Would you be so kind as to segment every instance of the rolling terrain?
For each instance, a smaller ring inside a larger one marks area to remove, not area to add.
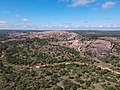
[[[4,34],[0,34],[0,85],[0,90],[120,90],[120,41],[119,34],[113,33],[110,32],[109,34],[98,32],[82,32],[76,31],[78,32],[64,31],[56,31],[34,32],[24,32],[20,31],[22,32],[8,32]]]

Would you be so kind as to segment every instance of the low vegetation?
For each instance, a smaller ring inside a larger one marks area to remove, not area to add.
[[[117,73],[120,72],[120,59],[119,54],[115,56],[115,55],[111,54],[111,56],[104,59],[96,60],[92,60],[92,59],[89,54],[88,57],[85,57],[80,54],[80,52],[68,47],[63,47],[65,46],[51,44],[50,42],[57,42],[58,40],[53,38],[49,39],[32,38],[32,39],[27,38],[24,40],[19,39],[15,40],[10,40],[10,42],[8,38],[6,42],[3,42],[4,39],[0,39],[0,90],[120,90],[120,74]],[[107,68],[109,69],[103,69],[105,68],[99,65],[100,64],[105,64],[105,65],[109,64],[111,66]],[[3,37],[1,38],[7,38],[5,37],[7,36]],[[116,47],[119,48],[119,46]]]

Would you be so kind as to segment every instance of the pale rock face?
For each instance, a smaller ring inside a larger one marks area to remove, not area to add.
[[[33,38],[37,37],[43,39],[47,39],[52,38],[60,40],[72,40],[81,39],[81,36],[79,34],[71,32],[61,31],[55,30],[57,31],[50,31],[40,32],[36,32],[22,33],[15,33],[11,34],[11,36],[18,37],[18,38],[22,37]]]
[[[51,42],[49,43],[60,45],[67,47],[72,48],[80,52],[81,55],[91,54],[92,56],[99,57],[109,56],[110,52],[111,54],[111,48],[112,50],[113,46],[109,40],[105,40],[108,38],[100,38],[96,40],[92,40],[88,41],[86,40],[82,40],[83,38],[82,36],[78,34],[73,32],[59,31],[47,31],[43,32],[36,32],[20,33],[15,33],[11,34],[12,37],[21,38],[23,37],[28,38],[33,38],[37,37],[41,39],[48,39],[53,38],[58,40],[58,42]],[[111,39],[110,37],[109,39]]]
[[[70,48],[73,48],[81,53],[81,55],[84,55],[86,53],[87,55],[88,51],[92,56],[99,57],[105,57],[109,56],[109,55],[111,52],[111,50],[113,46],[111,43],[111,42],[104,40],[100,40],[90,41],[86,41],[82,42],[79,40],[73,40],[71,41],[64,41],[57,43],[60,45],[64,45]]]
[[[120,38],[116,37],[101,37],[99,38],[107,41],[113,42],[119,45],[120,45]]]
[[[110,53],[113,46],[111,43],[111,42],[103,40],[95,40],[97,41],[94,41],[89,45],[90,46],[86,48],[87,50],[88,51],[92,54],[96,56],[97,57],[102,56],[106,55],[104,56],[109,56]]]

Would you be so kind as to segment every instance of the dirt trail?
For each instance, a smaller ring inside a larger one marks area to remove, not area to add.
[[[119,74],[120,76],[120,72],[115,71],[111,69],[108,67],[103,67],[100,65],[101,66],[97,65],[92,65],[94,64],[91,65],[86,63],[76,62],[63,62],[59,63],[50,64],[40,65],[32,65],[34,66],[26,65],[19,65],[9,64],[9,66],[20,68],[20,67],[33,68],[45,68],[53,66],[58,66],[62,64],[69,65],[70,64],[74,64],[83,65],[87,65],[99,67],[103,70],[107,70],[115,74]]]
[[[120,72],[115,71],[111,69],[108,67],[103,67],[100,65],[96,65],[90,64],[92,65],[85,63],[78,62],[74,61],[76,62],[68,62],[56,63],[52,64],[40,65],[35,65],[30,68],[34,68],[32,67],[40,68],[53,66],[57,66],[63,64],[67,65],[72,64],[85,65],[87,65],[99,67],[103,70],[107,70],[115,74],[120,74]]]
[[[67,62],[55,63],[51,64],[37,65],[18,65],[12,64],[5,62],[3,62],[4,64],[9,66],[19,68],[23,67],[28,68],[45,68],[53,66],[58,66],[62,64],[68,65],[71,64],[86,65],[87,65],[99,67],[103,70],[107,70],[115,74],[119,74],[120,76],[120,72],[115,71],[106,66],[107,67],[97,64],[98,65],[93,64],[89,65],[91,64],[80,62],[75,61],[73,62]],[[4,55],[3,54],[0,58],[3,60],[5,59],[3,59]]]

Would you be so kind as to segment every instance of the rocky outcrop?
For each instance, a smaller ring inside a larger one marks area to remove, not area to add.
[[[102,38],[96,39],[98,40],[93,40],[87,41],[87,39],[86,39],[80,35],[76,33],[72,32],[60,31],[46,31],[44,32],[36,32],[20,33],[15,33],[11,34],[11,37],[22,38],[33,38],[37,37],[41,39],[48,39],[53,38],[59,40],[56,42],[51,42],[49,43],[60,45],[71,48],[73,48],[81,53],[81,55],[86,55],[84,56],[88,55],[94,57],[108,57],[110,55],[111,51],[112,47],[113,49],[113,44],[108,40]]]
[[[81,40],[74,40],[68,41],[56,42],[60,45],[63,45],[69,47],[69,48],[73,48],[77,50],[82,54],[80,55],[86,55],[84,56],[88,55],[94,57],[104,57],[102,58],[107,57],[110,55],[113,45],[111,42],[105,40],[101,40],[99,39],[97,40],[90,41],[86,41],[82,42]]]
[[[37,37],[41,39],[48,39],[52,38],[64,41],[73,40],[81,39],[81,36],[79,34],[71,32],[61,31],[55,30],[57,31],[51,31],[39,32],[35,32],[21,33],[13,33],[9,35],[12,37],[21,38],[25,37],[26,38],[33,38]]]
[[[113,44],[111,42],[104,40],[98,40],[100,39],[93,41],[86,49],[86,53],[88,53],[92,56],[99,57],[108,57],[110,55],[112,47],[113,47]]]

